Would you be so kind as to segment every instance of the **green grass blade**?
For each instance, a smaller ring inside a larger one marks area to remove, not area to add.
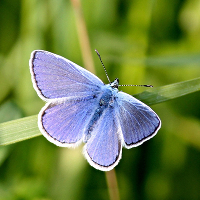
[[[32,116],[19,119],[6,122],[0,124],[0,145],[6,145],[18,142],[35,137],[41,135],[41,134],[38,128],[37,121],[37,115]]]
[[[177,83],[164,86],[156,88],[150,88],[149,91],[145,91],[139,94],[133,96],[140,100],[149,105],[151,105],[167,101],[188,94],[195,92],[200,90],[200,78],[199,78],[191,80]],[[6,145],[21,141],[35,137],[41,135],[38,128],[37,121],[37,116],[35,115],[33,116],[27,117],[7,122],[3,123],[0,124],[0,145]]]
[[[174,99],[194,92],[200,91],[200,78],[196,78],[188,81],[180,82],[177,83],[164,86],[155,88],[151,88],[146,91],[143,92],[135,95],[133,96],[135,97],[148,105],[158,104],[159,103]]]

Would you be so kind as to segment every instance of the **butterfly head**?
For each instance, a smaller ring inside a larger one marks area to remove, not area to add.
[[[119,83],[119,79],[117,78],[112,82],[111,81],[110,86],[113,88],[117,88],[118,90]]]

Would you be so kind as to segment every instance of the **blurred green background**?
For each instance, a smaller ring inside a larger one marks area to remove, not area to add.
[[[157,87],[200,77],[200,0],[109,0],[82,0],[81,3],[94,60],[96,73],[104,82],[108,83],[103,69],[94,49],[98,49],[109,74],[111,81],[118,77],[121,84],[151,84]],[[79,37],[80,32],[76,24],[76,17],[73,6],[70,0],[0,0],[0,123],[37,114],[45,104],[37,95],[32,85],[28,62],[32,51],[36,49],[44,49],[63,56],[84,67]],[[162,121],[162,128],[154,138],[140,146],[129,150],[123,148],[122,159],[115,169],[121,199],[153,200],[162,199],[200,199],[200,91],[173,100],[151,106],[160,117]],[[5,146],[0,146],[0,200],[51,199],[68,199],[72,200],[109,199],[108,189],[104,172],[99,171],[91,167],[84,158],[82,154],[82,145],[76,149],[60,148],[48,142],[42,135],[25,141]],[[124,87],[119,89],[132,95],[144,91],[146,88],[136,87]]]

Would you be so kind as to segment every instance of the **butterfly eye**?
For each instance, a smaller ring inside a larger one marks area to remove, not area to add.
[[[119,83],[119,79],[117,77],[111,84],[110,82],[110,86],[113,88],[114,88],[118,89]]]

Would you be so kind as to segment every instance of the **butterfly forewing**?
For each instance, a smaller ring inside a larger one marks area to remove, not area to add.
[[[51,99],[67,97],[83,97],[93,95],[95,92],[100,90],[100,86],[105,84],[97,77],[88,71],[74,63],[62,57],[49,52],[44,51],[40,50],[35,50],[31,55],[30,64],[33,84],[39,96],[45,100],[47,99]]]
[[[93,115],[97,105],[96,99],[91,97],[91,99],[73,100],[69,100],[58,102],[58,101],[47,104],[41,111],[39,115],[39,124],[40,130],[47,139],[52,142],[59,146],[73,147],[81,142],[84,137],[84,134],[88,125],[92,115]]]

